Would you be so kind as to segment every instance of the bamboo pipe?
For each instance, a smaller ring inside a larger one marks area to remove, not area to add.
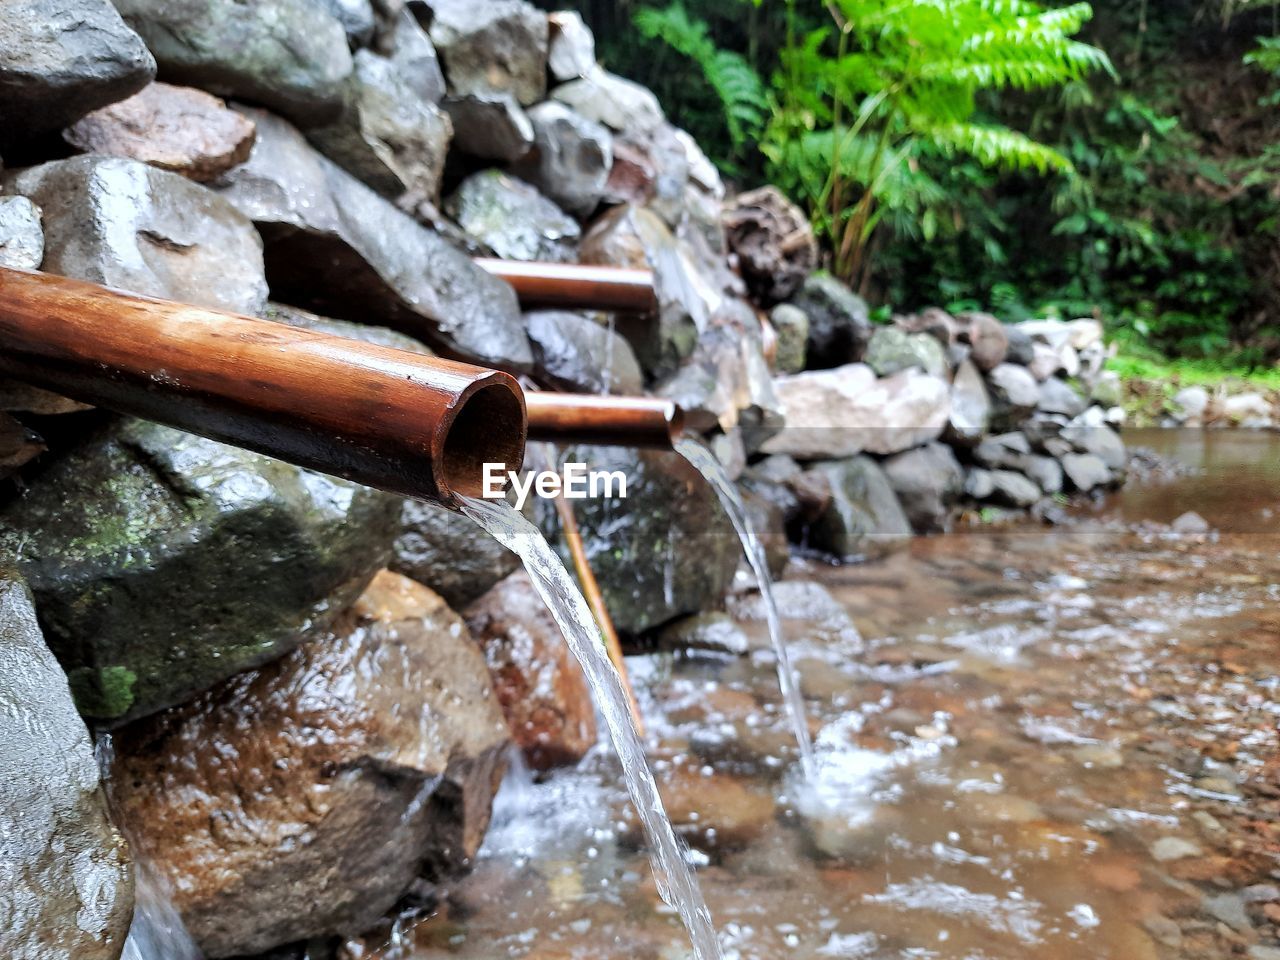
[[[88,403],[143,417],[394,493],[455,505],[458,495],[480,496],[487,461],[517,468],[522,461],[525,436],[522,390],[507,373],[418,355],[248,317],[132,295],[57,276],[0,268],[0,372]]]
[[[475,258],[476,265],[512,285],[523,305],[575,309],[591,309],[646,313],[654,312],[658,306],[653,274],[651,270],[546,262],[526,262],[481,258]]]
[[[525,395],[529,440],[569,444],[573,443],[652,448],[670,450],[683,431],[683,411],[673,402],[657,398],[596,396],[529,391]]]

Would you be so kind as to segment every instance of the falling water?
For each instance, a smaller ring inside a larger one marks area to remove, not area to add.
[[[593,691],[622,766],[626,785],[649,842],[651,862],[662,900],[676,909],[689,933],[696,960],[719,960],[721,954],[712,920],[695,877],[684,857],[684,850],[667,817],[639,735],[632,722],[626,690],[605,649],[589,607],[561,561],[535,527],[505,502],[464,498],[461,511],[521,559],[535,587],[557,623],[569,647],[580,664]]]
[[[740,539],[749,564],[757,580],[765,609],[768,630],[775,655],[779,682],[788,716],[797,741],[803,773],[811,779],[817,771],[802,697],[783,634],[764,547],[752,528],[740,495],[722,466],[708,448],[693,439],[683,438],[675,442],[675,450],[703,475],[716,492]]]

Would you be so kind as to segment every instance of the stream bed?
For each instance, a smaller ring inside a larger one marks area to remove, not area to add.
[[[1280,960],[1280,642],[1280,437],[1240,432],[1165,431],[1125,436],[1187,466],[1149,470],[1120,494],[1076,511],[1061,524],[978,529],[911,541],[909,548],[879,562],[839,568],[795,559],[776,591],[817,752],[817,775],[800,777],[759,596],[746,590],[730,603],[730,615],[682,632],[687,644],[627,658],[647,724],[646,747],[673,820],[688,843],[726,958],[1249,958]],[[396,930],[389,943],[348,943],[349,957],[676,960],[690,951],[680,920],[659,898],[611,750],[603,743],[577,768],[538,777],[514,768],[497,799],[492,827],[471,876],[447,893],[427,918]]]

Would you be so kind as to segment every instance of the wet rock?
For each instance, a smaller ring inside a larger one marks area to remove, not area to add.
[[[783,303],[774,307],[770,314],[770,321],[774,328],[777,339],[775,367],[778,372],[784,374],[793,374],[801,372],[806,367],[806,346],[808,337],[809,323],[808,315],[802,310],[792,304]]]
[[[869,750],[850,751],[848,762],[853,782],[837,796],[822,792],[821,788],[807,788],[810,792],[802,795],[798,801],[802,827],[808,843],[819,856],[849,864],[871,864],[884,860],[887,839],[899,828],[900,815],[889,807],[876,804],[869,794],[875,783],[875,776],[890,762],[886,756]],[[867,772],[862,776],[853,771],[864,766]]]
[[[1016,324],[1004,325],[1004,331],[1007,343],[1006,362],[1029,367],[1035,358],[1034,342],[1029,334],[1020,329]]]
[[[44,240],[40,209],[27,198],[15,196],[0,196],[0,266],[34,271],[40,267],[44,254]]]
[[[839,457],[866,451],[887,456],[939,438],[950,416],[950,393],[945,381],[911,369],[877,380],[870,368],[862,364],[851,364],[831,370],[812,371],[774,379],[774,388],[785,412],[786,428],[762,446],[767,453],[785,453],[800,458]]]
[[[948,372],[949,366],[945,353],[940,343],[932,336],[922,333],[909,333],[894,327],[880,327],[874,331],[868,343],[864,361],[880,376],[887,376],[914,367],[934,376],[942,377]]]
[[[991,369],[987,376],[987,383],[993,403],[992,414],[992,427],[999,430],[1012,430],[1036,408],[1040,398],[1038,386],[1034,378],[1025,368],[1003,362]]]
[[[489,0],[481,4],[469,0],[425,0],[432,14],[429,34],[443,65],[450,93],[456,96],[509,92],[524,106],[541,101],[545,95],[548,48],[548,25],[546,15],[522,0]]]
[[[128,159],[86,156],[49,163],[20,172],[5,181],[8,189],[31,199],[42,208],[46,248],[43,271],[91,281],[127,291],[245,314],[257,314],[265,307],[267,288],[263,271],[261,243],[251,223],[221,197],[181,176]]]
[[[227,108],[220,99],[198,90],[154,82],[135,95],[86,115],[63,133],[66,141],[83,152],[134,159],[203,182],[212,180],[248,158],[254,139],[254,125],[249,119]]]
[[[564,311],[536,311],[525,315],[530,340],[533,345],[536,371],[556,388],[583,393],[633,395],[642,392],[642,373],[631,348],[625,339],[607,327],[581,314]]]
[[[597,67],[586,76],[558,86],[551,92],[552,98],[566,104],[577,113],[617,132],[627,132],[640,136],[650,133],[666,120],[656,96],[645,87]]]
[[[951,386],[951,407],[946,432],[948,441],[959,447],[971,447],[978,443],[987,432],[991,415],[991,401],[982,375],[971,361],[965,360],[957,366]]]
[[[810,368],[832,368],[861,360],[864,354],[872,333],[868,309],[864,300],[830,274],[818,273],[806,278],[800,292],[793,300],[794,305],[805,311],[809,318],[809,337],[807,349],[807,361]]]
[[[1198,386],[1191,386],[1180,389],[1174,396],[1172,402],[1175,409],[1175,416],[1183,420],[1196,419],[1202,417],[1208,408],[1210,397],[1208,392],[1205,388]]]
[[[321,0],[320,4],[343,28],[352,47],[366,45],[372,37],[375,27],[374,12],[369,0]]]
[[[529,110],[528,118],[533,127],[534,147],[511,171],[532,183],[566,210],[580,216],[587,216],[596,208],[605,193],[612,161],[612,135],[605,127],[554,101],[546,101]]]
[[[1159,839],[1152,844],[1151,853],[1154,859],[1159,862],[1168,862],[1202,855],[1201,847],[1193,842],[1178,837],[1166,836]]]
[[[176,0],[159,4],[146,0],[115,0],[115,5],[128,23],[143,38],[158,64],[163,80],[196,87],[217,95],[259,103],[298,122],[323,121],[337,114],[342,104],[344,83],[353,69],[346,33],[340,23],[321,4],[302,0]]]
[[[877,462],[866,456],[855,457],[816,465],[814,469],[823,472],[831,483],[832,499],[828,507],[809,529],[809,544],[815,548],[842,557],[882,555],[902,545],[911,536],[911,527],[890,482]]]
[[[745,847],[757,840],[774,818],[774,800],[768,793],[745,786],[740,780],[725,774],[705,772],[702,768],[679,766],[660,775],[658,786],[664,805],[676,831],[696,849],[718,851]],[[633,835],[639,830],[632,813]]]
[[[381,917],[421,874],[436,881],[454,875],[475,854],[487,825],[493,796],[504,771],[508,736],[482,657],[459,617],[427,588],[384,571],[332,627],[310,631],[307,641],[282,659],[237,677],[194,701],[119,732],[114,777],[131,788],[121,791],[121,817],[134,833],[140,851],[173,886],[173,902],[203,953],[214,958],[257,952],[317,935],[357,935]]]
[[[1027,437],[1018,431],[1002,434],[988,436],[973,450],[973,457],[976,462],[984,467],[1000,469],[1020,469],[1026,457],[1031,454],[1031,444]]]
[[[1042,498],[1042,490],[1037,483],[1020,473],[1008,470],[995,470],[990,472],[991,492],[983,498],[1000,505],[1016,508],[1024,508],[1032,506]]]
[[[586,76],[596,67],[595,43],[592,31],[587,27],[579,13],[575,11],[557,11],[548,15],[549,32],[548,65],[549,72],[555,80],[564,82]]]
[[[985,824],[1021,824],[1044,820],[1045,816],[1039,805],[1030,799],[1004,793],[988,794],[973,793],[964,795],[960,800],[958,807],[965,819]]]
[[[403,9],[396,16],[393,23],[377,39],[377,51],[392,61],[401,80],[425,102],[438,105],[446,95],[446,85],[436,52],[427,34],[409,8]]]
[[[0,379],[0,410],[14,412],[26,412],[44,415],[60,415],[93,409],[91,405],[83,404],[65,397],[16,381]]]
[[[751,529],[764,549],[766,565],[771,577],[775,579],[781,577],[790,560],[790,548],[786,528],[786,517],[782,508],[774,502],[747,490],[741,490],[740,494]]]
[[[393,546],[389,568],[429,587],[444,598],[450,606],[460,609],[483,594],[496,583],[519,567],[518,559],[468,519],[454,511],[433,504],[415,500],[405,500],[400,514],[399,531]]]
[[[1124,757],[1120,750],[1108,744],[1085,744],[1074,748],[1071,752],[1072,759],[1082,766],[1092,769],[1118,769],[1124,765]]]
[[[528,183],[491,168],[473,175],[465,180],[446,202],[445,210],[466,232],[502,258],[515,260],[569,262],[575,260],[580,231],[577,222]]]
[[[714,604],[729,589],[741,555],[739,541],[709,484],[682,459],[673,454],[599,447],[579,447],[565,451],[564,460],[586,463],[591,470],[621,471],[627,478],[625,502],[603,498],[575,501],[575,512],[589,560],[618,631],[634,635]],[[538,501],[539,523],[557,542],[559,526],[552,503]]]
[[[883,462],[883,469],[913,529],[922,532],[933,532],[945,529],[950,505],[958,498],[964,487],[964,472],[948,445],[934,442],[896,455]]]
[[[987,499],[995,493],[995,481],[992,471],[975,467],[970,467],[966,469],[963,491],[964,495],[974,500],[982,501]]]
[[[348,83],[344,109],[331,123],[308,130],[307,137],[328,158],[380,194],[394,199],[407,192],[416,198],[434,200],[438,195],[452,129],[451,121],[434,103],[421,99],[400,74],[395,62],[361,49],[354,55],[354,71]]]
[[[256,122],[259,135],[250,159],[218,183],[223,195],[254,221],[265,241],[267,270],[274,296],[341,319],[366,320],[371,313],[398,330],[469,359],[520,370],[530,367],[532,355],[511,286],[485,273],[439,234],[424,228],[315,151],[289,124],[262,111],[246,111]]]
[[[713,611],[695,615],[677,620],[663,628],[658,634],[657,642],[661,649],[677,652],[699,650],[736,656],[743,655],[752,649],[752,641],[733,618],[724,613]]]
[[[612,209],[597,218],[585,235],[580,246],[581,263],[652,269],[659,306],[656,316],[618,316],[617,329],[631,344],[646,373],[652,375],[672,374],[681,360],[693,354],[699,335],[722,300],[719,294],[710,289],[691,259],[657,215],[635,205],[624,205]]]
[[[593,703],[585,677],[569,651],[556,624],[523,570],[501,581],[466,609],[464,615],[473,637],[485,655],[492,683],[513,739],[531,768],[539,770],[577,763],[595,743],[597,734]]]
[[[384,494],[144,421],[125,421],[95,436],[60,460],[0,516],[4,539],[19,548],[18,561],[36,597],[48,642],[67,670],[82,714],[116,722],[162,708],[290,649],[308,627],[326,622],[357,594],[388,557],[399,501]]]
[[[1082,396],[1066,382],[1055,377],[1051,377],[1039,385],[1039,399],[1037,405],[1038,410],[1048,413],[1074,417],[1084,412],[1088,404]]]
[[[925,333],[937,340],[945,348],[949,348],[957,344],[961,326],[951,314],[937,307],[928,307],[915,314],[894,317],[894,326],[907,333]]]
[[[510,93],[487,93],[466,97],[454,97],[445,99],[443,106],[452,121],[454,134],[452,148],[470,156],[507,163],[518,160],[533,148],[535,141],[535,130],[529,118]]]
[[[47,449],[43,440],[39,435],[6,413],[0,413],[0,477],[7,477]]]
[[[1090,454],[1098,458],[1112,471],[1122,472],[1126,467],[1128,460],[1128,455],[1123,442],[1115,431],[1105,424],[1098,422],[1091,422],[1082,416],[1063,429],[1060,436],[1080,452]],[[1101,412],[1094,408],[1090,408],[1094,412]]]
[[[63,128],[95,109],[124,98],[143,88],[155,76],[155,62],[140,38],[126,26],[108,0],[8,0],[0,28],[0,112],[0,149],[22,144],[33,136]]]
[[[65,676],[43,640],[28,591],[11,570],[0,571],[0,710],[6,718],[4,743],[0,750],[0,884],[3,894],[4,923],[0,927],[0,953],[16,960],[115,960],[120,955],[133,907],[132,873],[124,842],[109,820],[90,734],[75,710]]]
[[[955,318],[958,327],[956,336],[958,341],[969,346],[971,351],[970,358],[979,369],[985,372],[992,372],[1005,361],[1008,351],[1008,342],[1004,326],[992,315],[979,312],[957,314]]]
[[[332,335],[425,356],[435,356],[434,352],[423,344],[405,335],[387,328],[323,317],[295,307],[272,302],[268,306],[263,315],[265,319]]]
[[[1237,892],[1227,892],[1203,898],[1202,905],[1204,912],[1240,933],[1252,933],[1254,928],[1248,916],[1242,896]]]
[[[1170,528],[1172,532],[1183,535],[1200,535],[1210,532],[1211,527],[1208,521],[1194,511],[1189,511],[1182,514],[1170,523]]]
[[[1050,495],[1057,494],[1062,490],[1064,482],[1064,475],[1061,465],[1052,457],[1033,454],[1023,458],[1021,465],[1021,471],[1038,484],[1043,492]]]
[[[723,220],[729,249],[737,255],[739,268],[754,300],[765,305],[774,304],[792,297],[815,269],[818,262],[817,245],[807,215],[774,186],[767,186],[736,196],[724,209]]]
[[[1097,457],[1090,454],[1071,454],[1061,457],[1062,469],[1067,480],[1075,490],[1087,492],[1099,487],[1106,486],[1111,480],[1111,475],[1105,464]]]

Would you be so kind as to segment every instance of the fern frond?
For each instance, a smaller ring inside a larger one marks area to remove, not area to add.
[[[1003,126],[966,123],[956,123],[931,128],[928,132],[934,143],[946,153],[961,153],[971,156],[985,166],[1012,171],[1054,172],[1067,174],[1074,171],[1074,167],[1068,158],[1056,149],[1040,143],[1023,134]]]

